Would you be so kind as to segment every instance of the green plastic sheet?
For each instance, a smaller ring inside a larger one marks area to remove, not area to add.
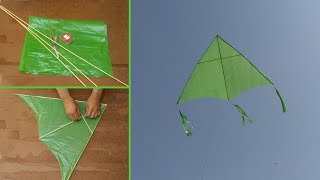
[[[100,116],[94,119],[89,119],[85,117],[79,121],[71,121],[65,112],[63,102],[59,99],[43,97],[26,95],[19,95],[33,110],[36,116],[38,124],[39,139],[44,142],[55,156],[59,162],[62,178],[62,180],[66,180],[70,178],[75,167],[87,145],[103,113],[106,108],[106,104],[102,104],[101,108],[101,112]],[[86,103],[81,101],[77,101],[80,109],[81,114],[85,114]]]
[[[58,43],[106,72],[112,75],[112,68],[108,45],[107,30],[107,26],[104,22],[96,21],[65,20],[53,19],[30,16],[29,19],[29,24],[36,29],[49,37],[53,34],[58,36],[57,41]],[[20,72],[30,74],[55,75],[71,76],[72,74],[41,44],[28,32],[27,33],[19,68]],[[60,47],[58,51],[64,56],[86,75],[88,76],[103,77],[109,77],[109,76],[89,65],[85,62]],[[74,38],[74,41],[68,45],[61,40],[61,36],[65,33],[71,33]],[[61,60],[77,75],[82,75],[78,71],[65,60],[60,57]],[[44,37],[37,33],[51,45],[53,43]],[[51,30],[52,34],[48,31]]]

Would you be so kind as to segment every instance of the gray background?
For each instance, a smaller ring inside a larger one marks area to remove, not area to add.
[[[320,90],[319,75],[320,61],[319,57],[320,47],[320,1],[300,1],[284,0],[280,1],[234,0],[215,1],[209,0],[196,1],[192,0],[163,0],[159,1],[141,0],[132,0],[132,173],[132,180],[195,180],[199,179],[236,180],[316,180],[320,179],[320,145],[319,94]],[[267,76],[273,81],[287,103],[288,113],[282,113],[280,101],[272,87],[261,87],[253,89],[237,97],[231,103],[216,99],[205,99],[190,101],[178,106],[175,104],[192,70],[205,50],[216,35],[219,35],[241,52]],[[193,137],[189,138],[185,136],[178,111],[180,108],[196,126]],[[240,104],[255,122],[242,127],[240,115],[232,103]]]

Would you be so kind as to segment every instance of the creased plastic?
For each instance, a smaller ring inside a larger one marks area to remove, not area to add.
[[[72,174],[75,167],[91,137],[107,105],[101,105],[101,115],[94,119],[89,119],[85,117],[79,121],[71,121],[65,112],[64,105],[60,99],[55,99],[43,97],[24,95],[19,95],[33,110],[37,118],[39,135],[39,139],[44,142],[55,156],[59,162],[62,178],[62,180],[68,180]],[[77,101],[79,106],[81,114],[85,114],[85,109],[86,103],[81,101]]]
[[[49,37],[57,36],[57,42],[61,45],[108,73],[112,76],[112,68],[108,45],[107,30],[107,26],[104,22],[96,21],[65,20],[53,19],[30,16],[29,19],[29,24]],[[19,68],[20,72],[30,74],[55,75],[71,76],[72,74],[42,45],[28,32],[27,33]],[[103,77],[109,77],[109,76],[89,65],[85,62],[76,57],[62,48],[58,48],[58,51],[64,56],[86,75],[88,76]],[[62,41],[61,36],[65,33],[71,33],[74,39],[72,43],[68,45]],[[60,58],[75,74],[81,76],[79,72],[64,59]],[[39,34],[44,39],[50,44],[53,43]]]

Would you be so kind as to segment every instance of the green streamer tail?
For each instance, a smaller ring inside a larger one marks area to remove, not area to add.
[[[282,108],[283,112],[287,112],[287,109],[284,101],[279,92],[276,88],[274,88],[281,102],[282,106]]]
[[[185,132],[187,136],[192,136],[192,134],[191,129],[187,126],[191,123],[188,121],[187,115],[186,117],[185,115],[181,113],[180,109],[179,111],[181,117],[182,123],[182,124],[184,128]]]
[[[233,104],[237,109],[242,117],[243,121],[242,120],[242,125],[245,126],[245,120],[250,121],[248,122],[253,123],[253,121],[245,112],[239,105]]]

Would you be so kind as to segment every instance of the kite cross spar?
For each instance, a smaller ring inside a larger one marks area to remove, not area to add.
[[[258,86],[267,86],[269,85],[274,86],[274,84],[261,72],[247,59],[238,51],[230,45],[219,36],[216,36],[195,67],[186,84],[177,102],[178,105],[189,100],[201,98],[217,98],[230,101],[235,97],[249,90]],[[184,114],[179,111],[184,129],[187,136],[191,136],[192,134],[188,125],[188,119]],[[238,104],[233,104],[237,109],[241,115],[243,120],[242,122],[244,126],[246,120],[252,123],[253,121]],[[276,93],[279,98],[282,105],[282,111],[286,113],[287,109],[286,106],[278,90],[274,87]]]
[[[55,50],[53,52],[49,49],[52,49],[50,44],[48,43],[41,37],[36,33],[38,33],[50,41],[54,44],[62,48],[68,52],[94,68],[100,71],[125,86],[128,87],[128,85],[120,80],[114,77],[110,74],[98,67],[71,51],[66,48],[47,36],[38,30],[31,26],[13,13],[1,5],[0,4],[0,9],[10,16],[15,20],[23,27],[38,41],[67,69],[83,86],[86,86],[84,82],[72,72],[72,71],[59,57],[59,55],[64,59],[79,72],[89,81],[95,86],[97,87],[97,85],[80,70],[59,52]]]

